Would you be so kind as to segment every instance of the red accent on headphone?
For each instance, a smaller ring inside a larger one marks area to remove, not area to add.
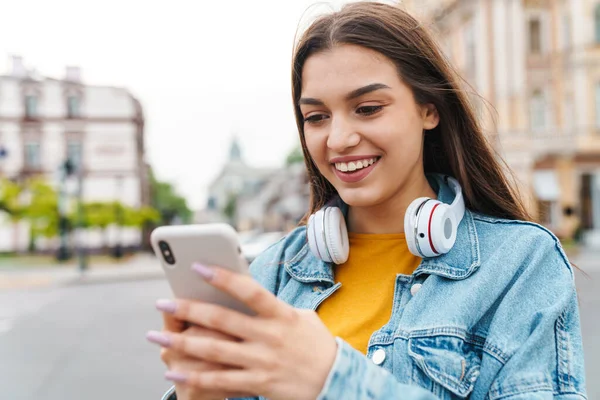
[[[433,215],[435,210],[440,204],[441,203],[437,203],[433,208],[430,214],[428,225],[428,233],[429,243],[432,249],[435,254],[439,254],[437,250],[435,248],[432,241],[431,230],[431,224]]]

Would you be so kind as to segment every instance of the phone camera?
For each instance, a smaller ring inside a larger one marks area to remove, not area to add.
[[[167,242],[163,241],[159,241],[159,247],[161,251],[161,253],[166,262],[171,265],[175,264],[175,259],[172,251],[169,246]]]

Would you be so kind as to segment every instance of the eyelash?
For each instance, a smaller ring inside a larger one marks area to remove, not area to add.
[[[357,113],[363,116],[370,116],[375,114],[382,110],[383,106],[378,105],[376,106],[362,106],[356,109]],[[308,117],[304,118],[304,122],[310,124],[316,125],[322,122],[329,117],[324,114],[315,114],[317,115],[312,115]],[[363,110],[363,113],[358,111]]]

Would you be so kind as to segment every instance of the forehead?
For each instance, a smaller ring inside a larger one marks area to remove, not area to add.
[[[331,93],[332,90],[352,90],[358,87],[376,82],[383,83],[391,86],[400,81],[397,69],[393,62],[382,54],[370,49],[355,45],[342,45],[311,55],[306,61],[302,73],[302,95],[306,96],[324,92]]]

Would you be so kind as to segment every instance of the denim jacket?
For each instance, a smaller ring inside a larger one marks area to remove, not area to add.
[[[505,400],[546,399],[577,400],[586,399],[583,352],[578,305],[572,269],[558,239],[544,228],[534,223],[495,218],[468,211],[459,225],[455,246],[447,253],[435,258],[423,259],[413,275],[396,275],[392,314],[389,322],[371,334],[366,357],[339,337],[337,355],[318,400],[394,399],[427,400],[442,399]],[[298,308],[314,310],[342,285],[335,281],[333,266],[314,257],[307,243],[305,227],[298,227],[259,256],[250,266],[253,276],[280,299]],[[451,203],[455,194],[439,177],[429,178],[441,201]]]

